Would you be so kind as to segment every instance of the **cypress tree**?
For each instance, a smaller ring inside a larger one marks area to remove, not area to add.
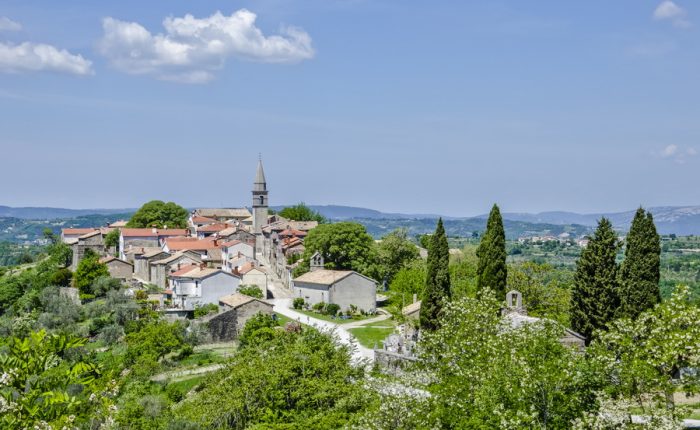
[[[640,207],[637,211],[626,239],[625,259],[621,265],[620,288],[620,296],[623,315],[634,319],[642,312],[651,308],[661,300],[659,287],[660,275],[660,254],[661,250],[660,239],[655,227],[652,214]]]
[[[442,308],[443,302],[449,299],[451,295],[450,285],[449,262],[449,249],[442,219],[439,218],[435,233],[432,237],[428,251],[426,283],[422,299],[420,313],[420,328],[428,330],[436,330],[439,326],[439,319]]]
[[[605,328],[608,322],[615,318],[619,307],[619,298],[616,257],[619,247],[617,236],[609,220],[602,217],[593,236],[577,261],[571,300],[571,321],[573,329],[586,337],[588,343],[591,339],[594,330]]]
[[[502,218],[498,207],[495,203],[489,215],[487,223],[486,230],[483,235],[477,250],[478,263],[477,270],[477,290],[480,291],[487,287],[495,291],[500,299],[505,298],[507,278],[505,235]]]

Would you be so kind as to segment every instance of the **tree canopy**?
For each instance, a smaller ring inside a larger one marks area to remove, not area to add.
[[[502,218],[498,206],[494,204],[488,218],[486,229],[481,239],[477,252],[479,260],[477,271],[477,289],[481,291],[486,288],[491,289],[496,292],[499,298],[505,298],[506,291],[507,273],[505,241],[505,233]]]
[[[619,247],[619,241],[610,221],[602,217],[593,236],[577,261],[571,300],[571,321],[573,329],[587,338],[589,342],[595,331],[603,328],[617,316],[620,301],[618,287],[618,266],[616,262],[616,258]]]
[[[310,258],[314,253],[318,252],[323,256],[325,267],[329,269],[340,270],[353,270],[368,276],[372,276],[376,257],[376,247],[373,239],[367,232],[363,225],[352,222],[341,222],[330,224],[322,224],[310,231],[304,242],[305,250],[302,263],[294,275],[299,275],[308,271]]]
[[[145,204],[137,210],[128,222],[126,227],[135,228],[148,228],[152,227],[159,228],[186,228],[189,213],[186,209],[172,202],[165,202],[158,200],[153,200]]]
[[[625,241],[626,245],[625,258],[620,269],[620,295],[622,311],[625,315],[634,318],[642,312],[653,307],[657,303],[661,301],[659,285],[660,277],[660,257],[661,249],[660,238],[656,230],[652,215],[640,207],[636,213]]]
[[[83,258],[78,265],[73,277],[74,286],[79,289],[82,294],[94,294],[93,285],[99,278],[110,276],[107,266],[99,261],[99,256],[90,250],[88,249]]]
[[[317,211],[313,210],[304,203],[302,202],[297,205],[286,207],[279,211],[278,214],[283,217],[291,220],[300,221],[316,221],[320,223],[326,223],[327,219]]]
[[[441,314],[442,308],[451,296],[451,291],[449,265],[449,248],[442,220],[440,217],[437,224],[436,230],[432,237],[428,254],[425,284],[421,303],[420,316],[420,328],[427,330],[436,330],[440,325]]]
[[[390,283],[398,272],[419,257],[419,252],[414,243],[409,240],[407,230],[403,229],[398,229],[384,236],[377,246],[377,277],[381,280],[385,280]]]

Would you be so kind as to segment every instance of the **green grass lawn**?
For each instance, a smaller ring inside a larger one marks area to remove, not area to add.
[[[325,315],[311,311],[305,310],[296,309],[296,311],[314,318],[322,320],[329,321],[339,324],[350,323],[350,322],[359,321],[375,317],[377,315],[362,315],[354,316],[350,319],[342,319],[337,317],[333,317],[329,315]],[[303,319],[301,322],[304,323]]]
[[[363,327],[353,328],[349,330],[361,345],[368,348],[373,348],[375,345],[381,349],[383,340],[395,331],[395,327],[393,325],[388,327],[372,325],[368,327]]]

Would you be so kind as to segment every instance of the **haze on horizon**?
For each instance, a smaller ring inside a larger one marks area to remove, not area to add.
[[[357,206],[392,212],[469,216],[485,213],[494,201],[506,212],[574,211],[584,213],[625,211],[639,206],[700,205],[700,88],[698,84],[700,4],[686,0],[594,0],[578,4],[556,1],[433,2],[352,0],[152,2],[24,1],[8,0],[0,8],[0,205],[81,208],[134,208],[151,199],[171,200],[188,207],[248,205],[258,154],[262,152],[272,205],[299,203]]]

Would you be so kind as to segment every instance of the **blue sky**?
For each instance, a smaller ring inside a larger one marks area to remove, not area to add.
[[[688,0],[552,1],[440,1],[428,2],[371,0],[265,1],[3,1],[0,7],[0,204],[16,206],[133,207],[153,198],[172,200],[187,206],[248,205],[258,152],[263,155],[272,203],[346,204],[397,212],[439,213],[456,216],[483,213],[496,201],[506,211],[570,210],[584,212],[628,210],[638,206],[700,204],[700,84],[700,4]]]

